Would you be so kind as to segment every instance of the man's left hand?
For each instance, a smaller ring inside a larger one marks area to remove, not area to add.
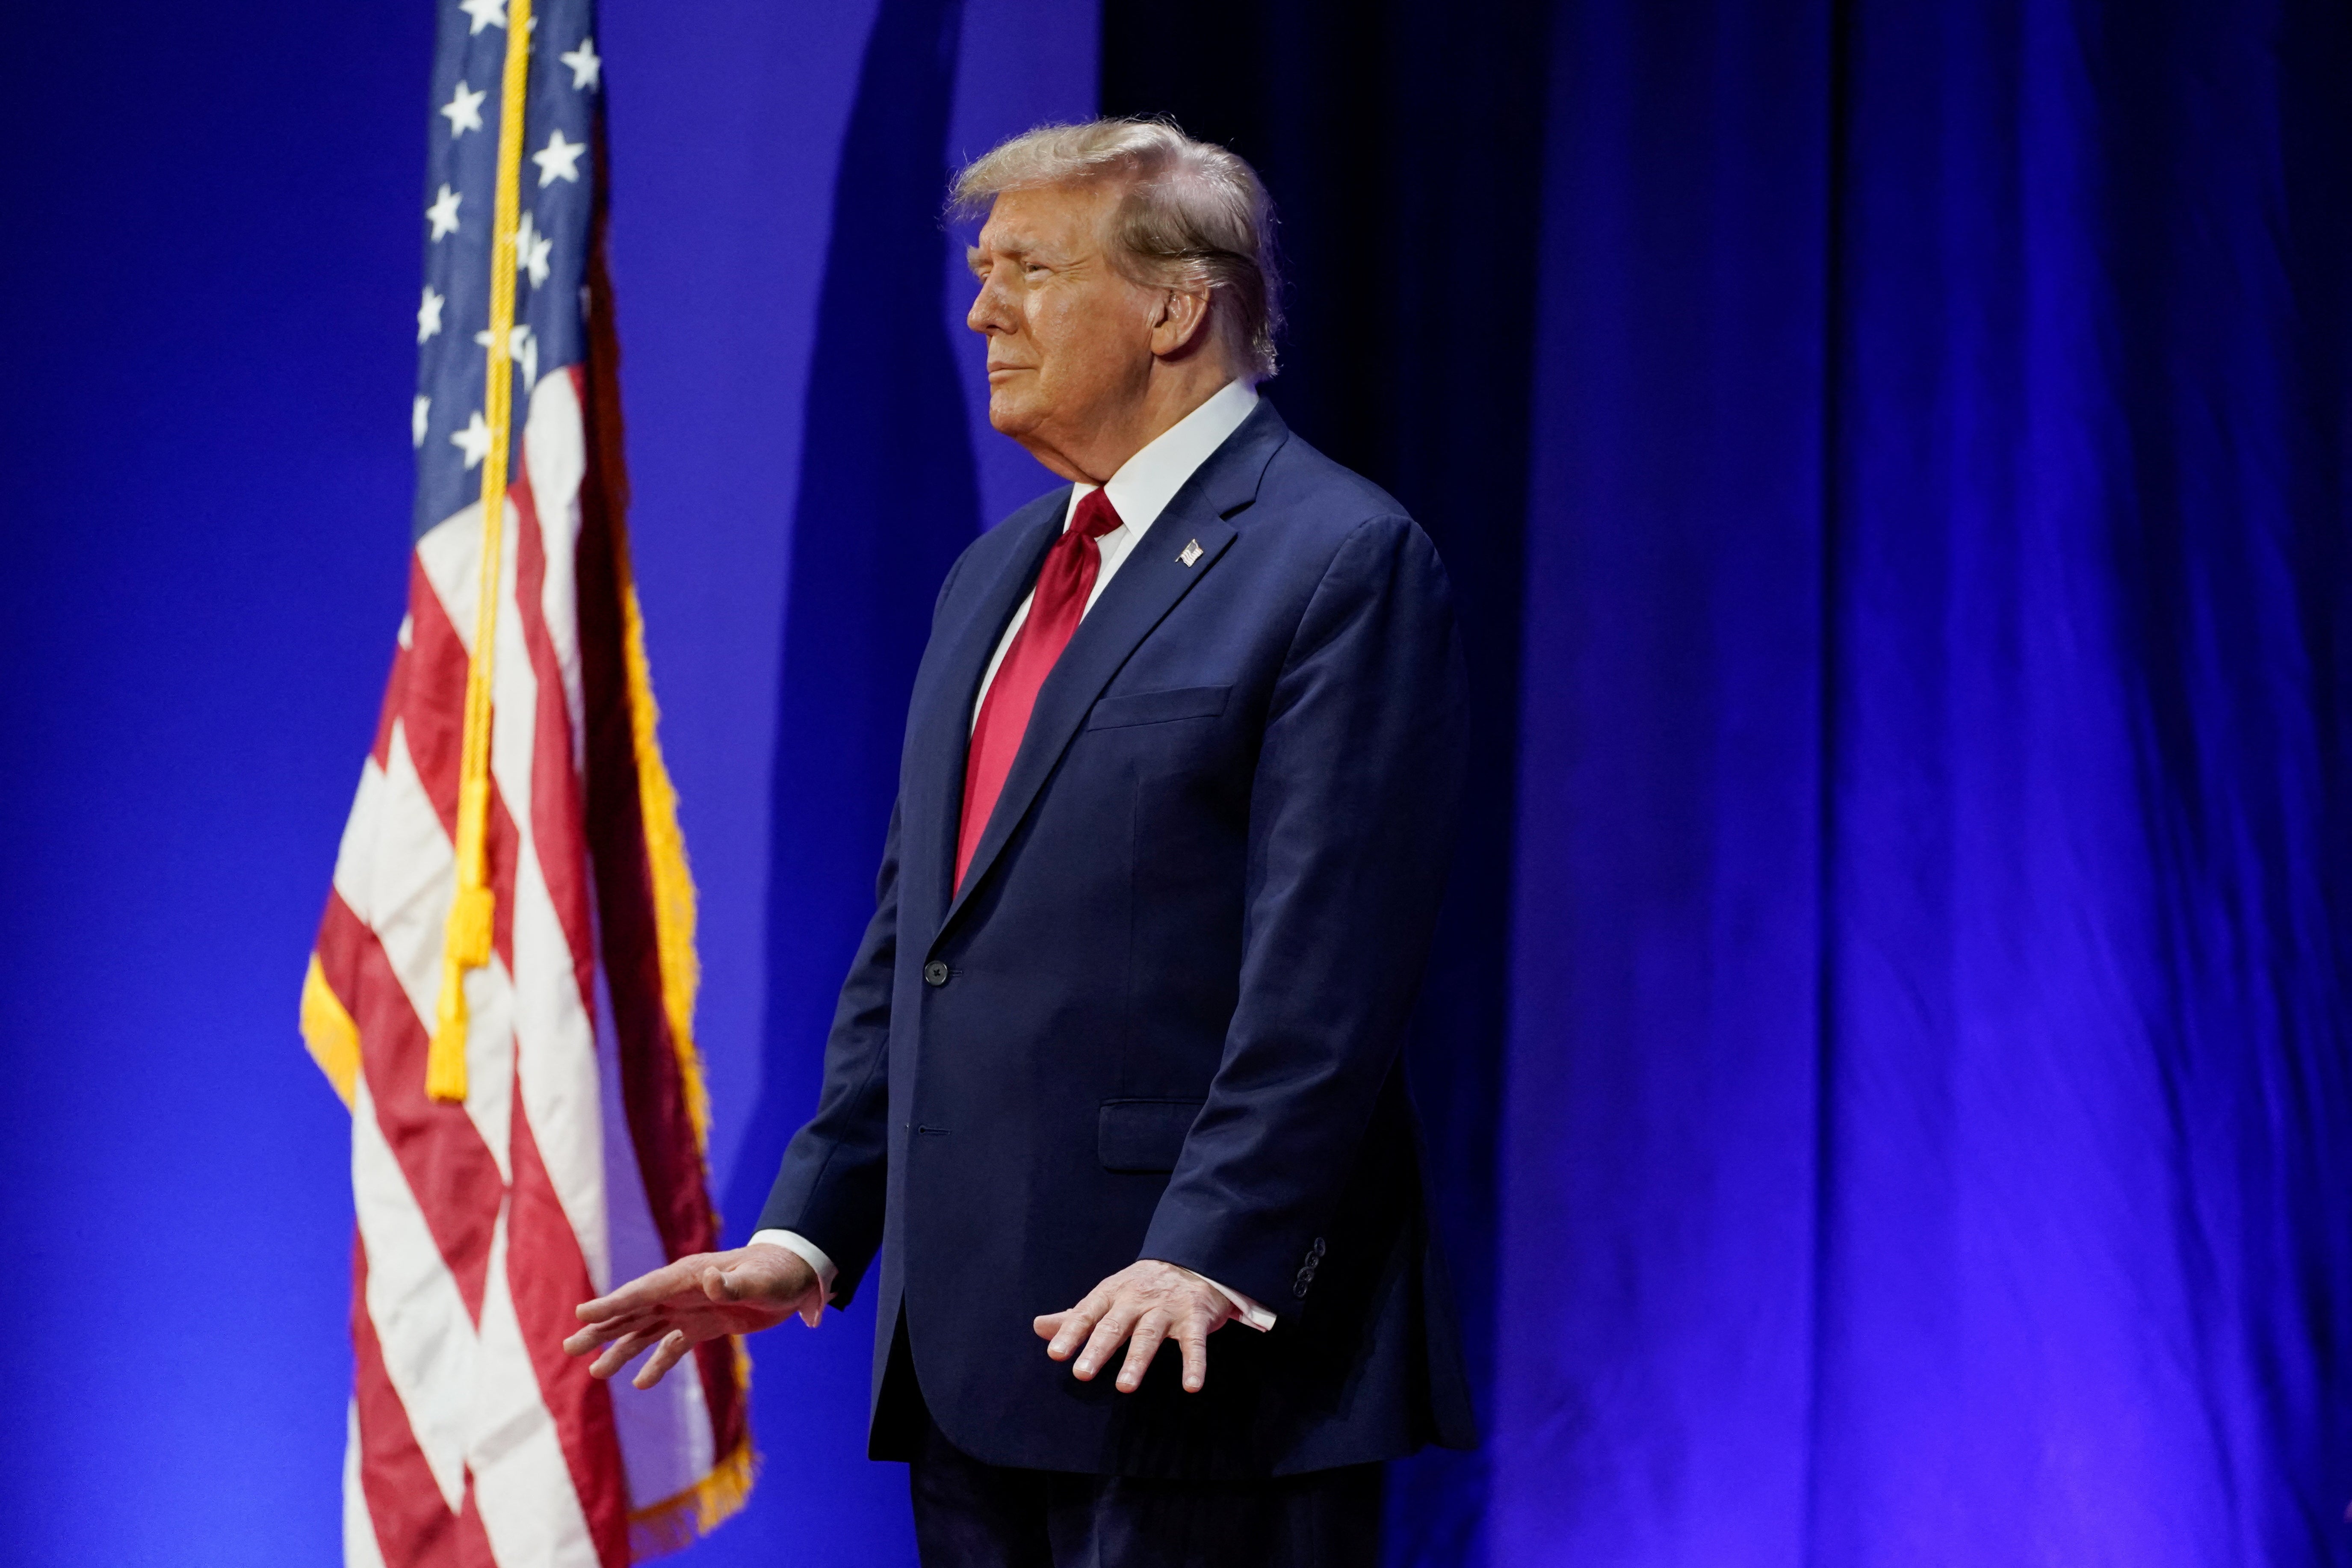
[[[1206,1382],[1206,1337],[1239,1314],[1231,1299],[1189,1270],[1158,1260],[1142,1260],[1105,1279],[1071,1310],[1037,1317],[1033,1326],[1040,1338],[1048,1339],[1047,1355],[1059,1362],[1078,1354],[1073,1375],[1090,1382],[1125,1342],[1129,1348],[1115,1386],[1125,1394],[1137,1390],[1163,1341],[1173,1337],[1181,1350],[1183,1388],[1198,1393]]]

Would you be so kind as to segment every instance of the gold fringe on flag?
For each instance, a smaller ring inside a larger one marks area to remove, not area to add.
[[[299,1013],[300,1029],[308,1048],[349,1110],[354,1105],[355,1085],[361,1066],[361,1039],[355,1021],[327,980],[316,952],[310,957],[302,989]]]
[[[692,1028],[700,975],[697,947],[698,898],[677,816],[678,798],[660,748],[642,613],[625,528],[615,508],[611,523],[623,625],[624,658],[642,831],[650,874],[656,953],[665,1013],[698,1152],[707,1159],[710,1102]],[[747,1425],[742,1438],[698,1483],[669,1498],[630,1512],[632,1559],[641,1562],[690,1546],[744,1507],[754,1481],[758,1459]],[[740,1336],[730,1338],[739,1398],[748,1401],[751,1363]]]
[[[599,383],[591,440],[601,459],[590,464],[607,487],[604,508],[621,627],[623,677],[629,710],[631,753],[636,777],[639,830],[646,856],[664,1017],[706,1187],[710,1106],[693,1025],[700,975],[697,953],[698,897],[678,819],[678,797],[661,751],[644,621],[625,521],[628,486],[620,453],[617,389],[613,381],[619,353],[612,334],[600,225],[599,237],[590,249],[591,374]],[[670,1498],[631,1510],[629,1522],[633,1559],[641,1561],[688,1547],[743,1509],[759,1467],[746,1414],[751,1360],[740,1335],[725,1342],[731,1359],[740,1436],[698,1482]]]
[[[748,1500],[758,1465],[749,1434],[698,1483],[669,1498],[630,1512],[629,1523],[632,1559],[639,1562],[683,1550],[741,1510]]]
[[[678,798],[661,752],[657,732],[658,710],[653,693],[640,605],[625,528],[616,515],[613,521],[614,557],[621,601],[625,662],[644,837],[650,869],[657,953],[665,1012],[698,1151],[707,1155],[710,1110],[693,1029],[700,974],[697,949],[698,898],[677,816]]]

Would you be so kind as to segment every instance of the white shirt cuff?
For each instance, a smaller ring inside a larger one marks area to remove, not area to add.
[[[784,1229],[765,1229],[754,1233],[747,1245],[771,1245],[780,1247],[799,1256],[815,1273],[826,1300],[830,1300],[838,1269],[823,1249],[798,1233]],[[812,1306],[801,1314],[805,1324],[814,1329],[821,1321],[821,1309]]]
[[[1178,1265],[1171,1265],[1188,1276],[1215,1289],[1231,1302],[1238,1314],[1237,1321],[1260,1332],[1270,1331],[1277,1321],[1276,1315],[1248,1296],[1203,1275]]]

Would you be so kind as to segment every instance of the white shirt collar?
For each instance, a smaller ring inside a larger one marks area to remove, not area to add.
[[[1127,531],[1139,538],[1202,464],[1237,430],[1259,404],[1255,385],[1239,379],[1230,382],[1174,425],[1130,457],[1102,487]],[[1066,529],[1078,501],[1097,486],[1076,484],[1065,517]]]

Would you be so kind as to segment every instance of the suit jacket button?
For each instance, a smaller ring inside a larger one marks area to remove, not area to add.
[[[944,986],[950,977],[950,968],[944,962],[934,960],[925,965],[922,973],[925,983],[933,987]]]

